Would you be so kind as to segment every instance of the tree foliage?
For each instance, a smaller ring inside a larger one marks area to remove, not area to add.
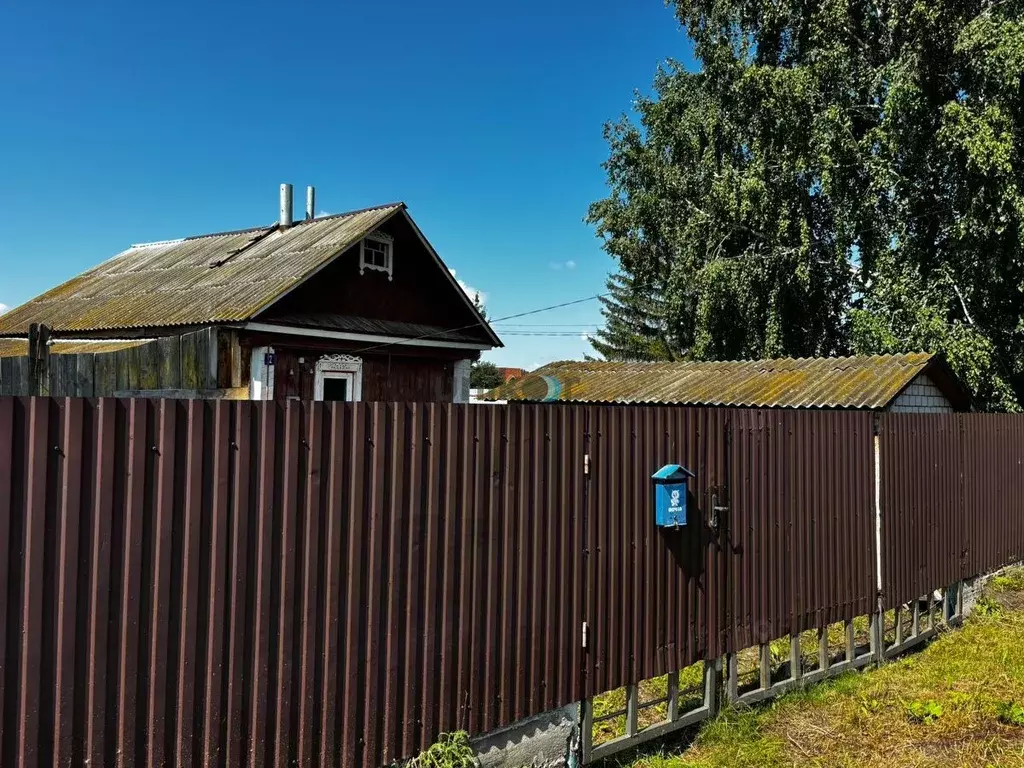
[[[618,259],[620,284],[657,298],[652,318],[675,345],[651,356],[716,359],[926,350],[942,352],[973,389],[980,407],[1015,409],[1024,396],[1024,0],[962,1],[851,0],[810,3],[794,0],[676,0],[675,11],[693,44],[699,72],[668,61],[656,76],[653,96],[636,99],[636,121],[624,117],[607,127],[609,197],[592,205],[589,215],[610,254]],[[606,304],[607,330],[614,336],[613,318],[624,314]],[[641,305],[619,302],[631,312]]]
[[[501,373],[495,364],[487,361],[477,361],[472,363],[470,371],[470,387],[476,389],[492,389],[504,383],[504,379]]]
[[[606,295],[600,298],[605,324],[590,340],[591,345],[604,359],[629,362],[659,360],[673,360],[681,358],[686,352],[673,335],[666,308],[662,300],[663,290],[640,283],[627,274],[614,274],[606,281]]]

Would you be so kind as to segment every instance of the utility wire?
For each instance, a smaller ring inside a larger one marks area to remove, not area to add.
[[[446,329],[439,332],[434,331],[409,339],[375,345],[356,350],[351,354],[358,354],[404,344],[413,341],[435,338],[439,333],[451,333],[484,326],[486,323],[476,322],[463,326]],[[492,324],[533,315],[553,310],[584,303],[608,296],[607,292],[571,301],[527,311],[510,315],[486,322]]]
[[[582,335],[592,336],[596,331],[590,330],[588,331],[566,332],[528,332],[506,331],[501,332],[503,337],[514,336],[547,337],[555,337],[578,338]]]
[[[488,321],[487,324],[493,325],[503,323],[507,321],[580,304],[610,296],[610,293],[606,292],[571,301],[514,314]],[[437,336],[439,332],[433,331],[410,339],[369,346],[355,351],[356,354],[402,345],[411,341],[430,339]],[[770,253],[762,254],[738,254],[734,256],[720,257],[707,262],[736,260],[746,258],[763,258],[773,255]],[[451,333],[479,327],[483,327],[484,323],[477,322],[466,325],[443,330],[439,333]],[[940,211],[937,207],[914,216],[904,216],[903,220],[914,220],[925,217]],[[882,228],[880,224],[854,233],[854,237]],[[761,233],[754,230],[748,230],[753,234],[767,242],[767,238]],[[530,335],[525,332],[505,331],[505,335]],[[565,332],[565,336],[577,336],[579,333]],[[555,335],[555,333],[538,333],[531,335]],[[782,249],[788,251],[798,250],[795,248]]]

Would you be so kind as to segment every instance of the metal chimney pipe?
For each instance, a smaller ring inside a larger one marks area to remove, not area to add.
[[[308,221],[315,218],[315,187],[311,186],[307,186],[306,197],[306,220]]]
[[[293,223],[293,188],[291,184],[281,184],[280,189],[280,209],[279,222],[280,228],[284,229],[290,227]]]

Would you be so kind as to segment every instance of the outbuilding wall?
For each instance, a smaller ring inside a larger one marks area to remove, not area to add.
[[[917,376],[896,400],[888,411],[896,413],[953,413],[955,410],[949,400],[926,374]]]

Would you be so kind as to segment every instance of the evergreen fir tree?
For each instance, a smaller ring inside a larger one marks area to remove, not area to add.
[[[611,275],[606,284],[608,295],[600,298],[605,325],[589,341],[596,352],[605,360],[630,362],[679,360],[686,353],[670,331],[668,317],[660,291],[657,287],[643,285],[625,270],[619,273]]]

